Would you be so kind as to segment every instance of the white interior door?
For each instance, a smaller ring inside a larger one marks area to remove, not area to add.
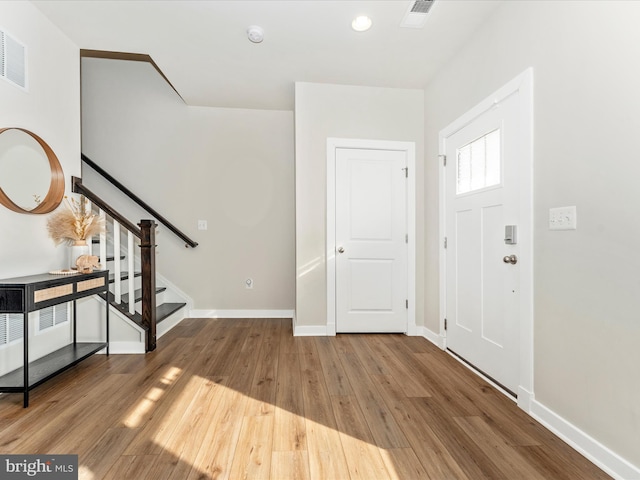
[[[522,261],[530,262],[531,258],[521,259],[521,244],[525,239],[518,239],[517,230],[520,224],[521,201],[519,193],[518,124],[518,93],[504,99],[445,139],[446,164],[445,175],[446,288],[447,347],[512,392],[517,393],[519,384],[520,266]],[[507,226],[516,226],[515,245],[505,239]]]
[[[336,331],[341,332],[407,332],[407,229],[406,181],[407,151],[345,148],[337,148],[335,157],[336,189],[335,215],[336,275]]]

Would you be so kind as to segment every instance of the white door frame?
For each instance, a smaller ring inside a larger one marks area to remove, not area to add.
[[[519,120],[518,156],[520,163],[520,206],[530,205],[531,209],[521,207],[518,234],[519,238],[525,240],[520,247],[520,257],[525,260],[519,264],[521,271],[520,284],[521,300],[519,313],[520,321],[520,338],[519,383],[517,404],[524,410],[529,412],[533,398],[533,214],[533,69],[529,68],[441,131],[439,135],[439,180],[440,198],[439,231],[442,242],[439,255],[440,287],[440,346],[446,349],[446,332],[444,328],[444,320],[446,316],[446,250],[443,245],[446,234],[445,214],[446,210],[445,169],[454,166],[445,167],[441,156],[445,155],[446,139],[466,126],[485,112],[493,108],[506,98],[518,92],[519,101]]]
[[[327,141],[327,178],[326,231],[327,327],[327,335],[336,336],[336,267],[335,222],[336,170],[335,166],[336,156],[336,149],[341,148],[405,151],[407,156],[408,178],[406,191],[407,199],[408,269],[407,293],[408,297],[407,324],[407,335],[416,335],[417,331],[415,315],[416,293],[416,207],[415,142],[409,142],[335,138],[329,137]]]

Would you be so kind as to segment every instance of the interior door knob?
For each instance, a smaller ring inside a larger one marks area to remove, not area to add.
[[[518,259],[516,255],[512,254],[512,255],[505,256],[503,259],[503,262],[506,263],[514,264],[515,265],[517,263]]]
[[[337,251],[340,253],[344,253],[344,248],[341,246],[340,246]]]

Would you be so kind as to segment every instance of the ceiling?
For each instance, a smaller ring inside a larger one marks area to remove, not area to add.
[[[259,109],[293,110],[295,81],[402,88],[423,88],[437,71],[504,0],[436,0],[428,15],[426,24],[422,29],[401,28],[400,23],[413,1],[405,0],[278,0],[152,1],[43,0],[32,2],[81,49],[114,51],[150,55],[188,105]],[[366,13],[374,23],[370,31],[358,33],[351,29],[353,17]],[[264,30],[264,41],[258,44],[250,43],[245,30],[251,25],[260,25]]]

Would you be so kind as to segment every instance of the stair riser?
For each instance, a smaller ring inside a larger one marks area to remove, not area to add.
[[[187,313],[184,307],[170,316],[165,319],[157,325],[156,338],[159,338],[170,330],[186,317]]]

